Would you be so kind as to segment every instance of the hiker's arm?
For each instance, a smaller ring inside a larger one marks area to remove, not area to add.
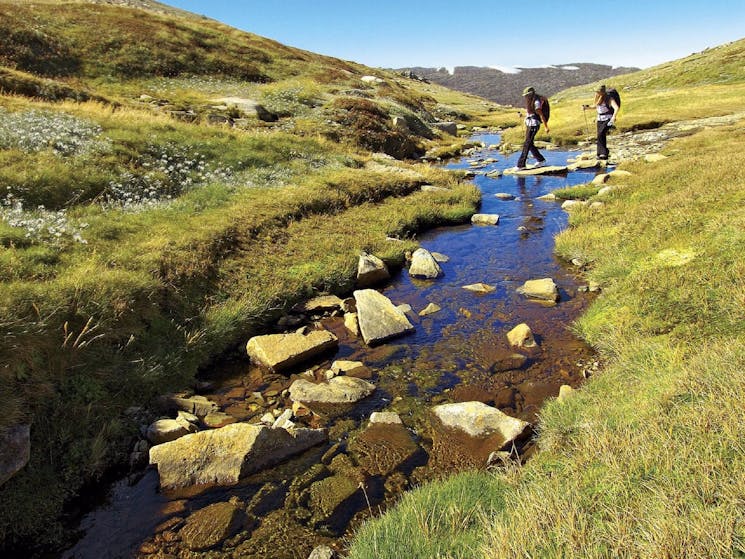
[[[613,110],[613,114],[611,118],[611,123],[614,123],[617,117],[620,110],[620,107],[614,99],[610,99],[610,104]]]
[[[545,127],[547,133],[549,133],[550,132],[549,127],[543,113],[541,108],[540,107],[536,109],[536,111]]]

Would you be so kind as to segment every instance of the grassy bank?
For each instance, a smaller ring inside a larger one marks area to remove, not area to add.
[[[362,528],[349,557],[413,557],[421,546],[437,549],[436,557],[740,557],[745,551],[743,496],[745,492],[743,433],[745,394],[745,322],[743,316],[745,281],[742,252],[745,241],[745,179],[743,175],[745,136],[741,125],[725,129],[707,130],[669,145],[670,158],[656,165],[639,162],[625,166],[635,175],[622,181],[624,186],[605,198],[601,211],[573,210],[569,229],[557,238],[557,252],[566,259],[581,258],[588,262],[588,277],[601,283],[604,291],[575,328],[598,349],[605,368],[565,404],[549,403],[541,414],[539,454],[520,471],[498,476],[485,473],[474,477],[463,491],[477,493],[484,487],[499,485],[500,491],[464,506],[448,524],[425,533],[417,528],[416,516],[437,515],[440,508],[457,507],[442,485],[427,486],[408,496],[395,512]],[[451,525],[469,525],[469,537],[479,541],[476,553],[453,539]],[[474,536],[473,514],[481,515]]]
[[[416,244],[415,233],[434,224],[463,222],[480,203],[477,190],[454,177],[411,161],[428,150],[459,151],[465,142],[432,127],[437,120],[457,120],[463,127],[491,123],[500,109],[482,100],[388,72],[292,48],[193,14],[92,3],[0,0],[0,117],[0,407],[0,430],[20,423],[31,424],[31,462],[0,488],[0,548],[32,550],[60,544],[66,537],[63,512],[84,484],[95,483],[114,464],[124,464],[140,427],[127,408],[148,403],[164,391],[190,388],[200,367],[266,329],[293,303],[323,290],[345,295],[352,289],[357,255],[362,250],[376,253],[395,267]],[[419,187],[427,182],[448,188],[446,192],[423,194]]]
[[[199,365],[261,331],[292,303],[322,290],[345,294],[352,288],[357,254],[362,250],[376,253],[394,265],[403,261],[403,251],[417,245],[411,239],[417,231],[436,224],[465,221],[480,202],[477,190],[445,172],[372,158],[325,141],[300,140],[292,135],[201,129],[133,112],[112,111],[99,106],[69,105],[63,125],[87,123],[96,146],[65,155],[20,146],[1,152],[8,162],[2,171],[20,197],[27,189],[50,209],[24,210],[5,204],[5,220],[0,228],[2,295],[2,425],[32,422],[32,458],[30,464],[1,490],[0,534],[6,543],[33,536],[38,544],[56,542],[60,536],[59,510],[85,480],[95,479],[127,450],[137,425],[122,414],[125,408],[171,389],[188,388]],[[158,181],[152,196],[135,199],[144,180]],[[162,188],[179,186],[191,176],[193,186],[164,198]],[[429,182],[451,189],[443,193],[422,193],[418,187]],[[84,202],[69,206],[55,203],[74,193]],[[21,174],[20,167],[46,173],[54,180]],[[33,105],[38,114],[48,115],[49,106]],[[403,238],[402,244],[386,241],[387,235]]]

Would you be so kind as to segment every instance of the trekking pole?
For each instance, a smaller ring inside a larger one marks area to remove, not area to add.
[[[586,124],[586,132],[589,137],[590,132],[589,129],[589,123],[587,117],[586,111],[586,107],[584,105],[583,108],[583,112]]]

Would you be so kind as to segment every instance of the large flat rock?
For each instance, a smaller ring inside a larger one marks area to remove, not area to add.
[[[542,167],[529,167],[523,170],[507,169],[504,172],[505,175],[528,176],[540,175],[563,174],[568,172],[568,166],[544,166]]]
[[[376,386],[360,378],[339,376],[322,383],[314,383],[304,379],[298,379],[290,387],[290,397],[293,402],[300,402],[304,404],[322,403],[327,404],[340,404],[353,403],[363,399],[373,393]]]
[[[255,363],[275,371],[281,371],[325,353],[338,347],[338,338],[330,332],[323,330],[315,330],[306,334],[296,333],[262,335],[251,338],[248,342],[246,348],[248,354]]]
[[[409,321],[404,312],[397,308],[387,297],[372,289],[358,290],[354,292],[357,308],[359,328],[365,343],[369,345],[378,343],[414,331],[414,327]]]
[[[253,424],[237,423],[217,429],[204,431],[184,436],[174,441],[155,446],[150,449],[150,464],[157,465],[161,489],[174,489],[194,486],[213,485],[228,486],[236,484],[241,478],[276,464],[326,440],[326,431],[319,429],[296,429],[288,430]]]

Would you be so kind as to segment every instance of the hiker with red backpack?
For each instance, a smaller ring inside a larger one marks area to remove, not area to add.
[[[525,99],[527,115],[525,121],[526,133],[522,151],[517,163],[515,170],[525,170],[528,154],[529,152],[536,158],[537,162],[534,168],[545,166],[545,159],[534,144],[534,140],[539,130],[542,122],[548,134],[550,132],[548,124],[548,120],[550,115],[550,107],[548,101],[544,96],[538,95],[533,87],[526,87],[522,94]]]
[[[607,160],[609,156],[609,151],[607,145],[607,135],[610,129],[614,127],[616,118],[621,105],[620,96],[616,89],[607,89],[605,85],[600,85],[596,91],[594,105],[582,105],[583,111],[590,108],[595,108],[597,111],[597,158],[600,160]]]

